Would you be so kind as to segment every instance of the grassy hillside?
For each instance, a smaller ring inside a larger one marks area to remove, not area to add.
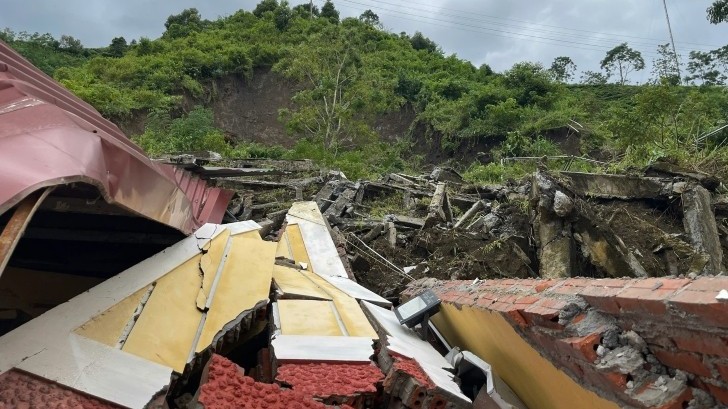
[[[374,13],[365,13],[358,19],[340,19],[332,6],[310,15],[307,6],[290,7],[272,0],[263,0],[252,13],[243,11],[212,21],[202,20],[194,8],[168,18],[162,38],[117,42],[106,49],[88,50],[40,36],[4,36],[14,47],[111,120],[121,121],[142,113],[149,114],[145,133],[133,136],[150,154],[211,148],[229,156],[276,156],[313,158],[326,165],[339,167],[355,177],[422,165],[409,147],[429,138],[438,142],[436,148],[445,151],[501,140],[487,157],[496,160],[492,163],[456,163],[472,180],[495,180],[525,172],[534,165],[507,161],[503,166],[498,159],[516,156],[559,155],[559,146],[549,138],[557,129],[567,133],[570,126],[580,130],[580,153],[611,162],[611,169],[640,166],[659,157],[671,157],[686,164],[721,164],[728,151],[725,146],[726,130],[704,138],[705,134],[728,122],[728,94],[723,86],[677,86],[657,79],[655,84],[636,86],[611,84],[573,85],[556,80],[564,77],[535,63],[523,62],[502,73],[495,73],[486,65],[476,68],[470,62],[444,55],[435,43],[420,34],[395,34],[382,30]],[[297,143],[293,150],[238,143],[213,126],[213,114],[203,103],[217,97],[213,79],[236,74],[252,81],[255,68],[271,69],[301,86],[293,98],[293,109],[281,109],[279,118]],[[405,108],[417,113],[409,135],[402,135],[400,144],[381,143],[373,125],[377,116]],[[181,109],[184,97],[202,103],[187,113]]]

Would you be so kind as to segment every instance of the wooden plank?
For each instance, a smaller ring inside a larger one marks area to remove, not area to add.
[[[4,271],[11,256],[20,240],[32,217],[43,201],[51,192],[53,188],[47,188],[32,193],[22,200],[17,206],[13,214],[0,235],[0,277]]]
[[[25,269],[11,267],[7,267],[0,283],[0,294],[7,292],[16,296],[28,305],[53,306],[61,304],[102,282],[100,278]]]
[[[133,216],[133,214],[117,206],[109,204],[102,199],[90,201],[88,199],[69,197],[51,197],[41,203],[40,210],[63,213],[75,213],[124,216]]]

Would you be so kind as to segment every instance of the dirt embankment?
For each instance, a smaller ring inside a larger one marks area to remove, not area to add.
[[[181,109],[175,114],[181,114],[200,104],[213,110],[215,124],[232,140],[282,146],[290,149],[297,141],[297,137],[288,133],[279,118],[279,110],[295,108],[292,99],[299,87],[295,83],[268,69],[255,69],[249,81],[240,75],[229,75],[212,80],[204,85],[209,91],[207,96],[200,98],[184,95]],[[485,163],[493,160],[490,151],[505,139],[489,136],[474,138],[453,148],[443,149],[443,135],[417,120],[417,112],[413,106],[407,104],[397,110],[379,115],[371,125],[383,141],[393,142],[403,139],[412,140],[412,155],[421,155],[428,164],[457,163],[469,164],[476,160]],[[122,130],[129,136],[141,134],[144,130],[148,112],[141,111],[118,123]],[[564,136],[562,130],[558,129],[547,132],[547,138],[552,139],[565,152],[578,154],[578,138]]]

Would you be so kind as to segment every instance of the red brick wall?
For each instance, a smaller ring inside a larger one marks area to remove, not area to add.
[[[586,387],[622,405],[641,407],[681,407],[692,399],[694,404],[710,400],[709,394],[717,403],[728,404],[728,302],[715,299],[720,289],[728,289],[728,277],[705,277],[693,280],[677,278],[623,279],[594,279],[576,278],[560,280],[488,280],[474,284],[470,281],[441,281],[426,279],[413,283],[402,296],[408,298],[415,295],[425,287],[433,288],[444,302],[460,306],[465,305],[500,312],[524,338],[545,357]],[[635,358],[622,365],[625,356]]]

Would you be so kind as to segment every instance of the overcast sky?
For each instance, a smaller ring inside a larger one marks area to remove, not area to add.
[[[548,66],[556,56],[566,55],[573,59],[581,71],[587,69],[596,70],[606,51],[622,41],[641,51],[650,67],[657,44],[669,42],[669,38],[662,0],[513,0],[413,0],[404,2],[396,0],[333,0],[342,17],[357,16],[368,8],[378,14],[385,29],[396,33],[421,31],[440,45],[446,54],[453,53],[478,65],[487,63],[497,71],[503,71],[519,61],[538,61]],[[257,0],[63,0],[36,0],[24,2],[1,0],[0,27],[8,27],[15,31],[48,32],[56,36],[68,34],[80,39],[84,45],[92,47],[108,45],[112,37],[123,36],[129,40],[143,36],[155,38],[161,35],[166,17],[189,7],[196,7],[205,18],[212,19],[231,14],[239,9],[253,10]],[[689,51],[694,49],[709,50],[728,44],[728,22],[718,26],[707,23],[705,10],[713,0],[666,0],[678,51],[686,58]],[[648,68],[633,78],[642,83],[650,76]],[[306,0],[290,1],[293,6]],[[323,0],[313,2],[321,6]]]

